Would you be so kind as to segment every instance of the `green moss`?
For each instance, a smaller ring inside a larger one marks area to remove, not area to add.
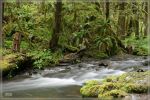
[[[95,80],[93,80],[86,82],[85,86],[82,87],[80,91],[81,94],[88,97],[98,97],[98,98],[103,100],[103,98],[107,99],[120,98],[124,97],[128,95],[128,93],[147,93],[148,91],[149,88],[150,90],[150,85],[148,83],[148,77],[150,73],[150,71],[145,71],[147,72],[131,72],[123,74],[119,76],[111,76],[106,78],[100,83],[99,81]]]
[[[80,93],[84,96],[88,97],[91,96],[89,97],[94,97],[98,96],[98,93],[100,85],[99,86],[100,82],[96,80],[90,80],[85,82],[85,86],[84,86],[80,89]]]
[[[142,80],[150,75],[150,71],[145,71],[147,72],[139,72],[141,73],[137,72],[130,72],[123,74],[120,76],[116,77],[119,83],[120,82],[133,83],[137,82],[138,80]]]
[[[90,97],[90,94],[91,96],[89,89],[90,91],[91,86],[90,85],[87,85],[83,86],[80,90],[80,94],[81,92],[82,96]]]
[[[110,77],[106,77],[103,81],[104,82],[116,82],[117,80],[116,76],[108,76]]]
[[[118,98],[122,98],[128,95],[126,92],[119,90],[113,90],[109,91],[103,94],[99,94],[98,97],[99,99],[103,99],[106,98],[104,99],[108,98],[106,99],[110,98],[108,99]]]
[[[115,89],[118,89],[123,85],[119,83],[105,82],[107,83],[103,83],[101,86],[101,88],[99,88],[99,93],[101,93],[102,94]]]
[[[130,84],[125,85],[124,87],[126,92],[131,93],[147,93],[148,92],[149,86],[147,85],[143,85],[130,83]]]
[[[23,70],[27,69],[29,65],[30,67],[32,64],[31,59],[25,55],[20,53],[10,53],[12,54],[5,55],[2,60],[0,60],[1,65],[0,69],[4,72],[2,73],[3,77],[8,77],[9,78],[16,75],[18,73]]]
[[[90,85],[91,86],[100,84],[101,83],[97,80],[89,80],[85,82],[85,85]]]

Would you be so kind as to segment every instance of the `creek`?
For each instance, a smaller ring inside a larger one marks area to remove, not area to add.
[[[90,60],[84,61],[81,63],[70,65],[65,64],[61,66],[61,65],[51,68],[47,68],[38,72],[27,77],[25,77],[27,73],[23,74],[24,75],[19,75],[15,78],[11,80],[4,81],[2,85],[2,89],[4,97],[15,98],[50,98],[53,100],[57,100],[55,99],[62,100],[67,100],[64,98],[68,98],[70,100],[74,100],[70,98],[76,98],[76,100],[82,99],[82,97],[80,94],[80,89],[82,85],[83,85],[85,81],[93,79],[97,80],[97,79],[101,80],[111,75],[120,75],[127,72],[139,70],[138,69],[148,70],[148,65],[145,64],[149,59],[146,57],[129,56],[124,58],[115,57],[103,60]],[[99,64],[104,63],[108,65],[109,66],[103,66]],[[133,99],[136,100],[136,97],[132,96]],[[60,99],[63,98],[65,99]]]

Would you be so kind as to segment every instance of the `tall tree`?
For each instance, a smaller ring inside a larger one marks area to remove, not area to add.
[[[4,17],[4,5],[5,7],[4,2],[3,0],[2,5],[2,21],[4,24],[4,19],[3,21]]]
[[[109,0],[106,0],[106,20],[110,19],[109,18],[109,7],[110,3]]]
[[[117,32],[119,36],[125,36],[125,29],[126,31],[125,22],[125,16],[124,12],[125,6],[125,2],[119,2],[119,11],[118,24],[118,30],[117,31],[119,32]]]
[[[20,3],[21,1],[20,0],[16,0],[17,7],[19,8],[20,7]]]
[[[2,47],[2,28],[0,30],[0,47]],[[2,22],[2,13],[4,13],[0,10],[0,22]],[[2,3],[4,2],[0,1],[0,9],[3,9],[2,8]],[[2,27],[2,23],[1,25],[0,23],[0,27]]]
[[[138,7],[138,4],[135,2],[133,2],[133,13],[135,18],[134,23],[134,29],[136,37],[139,37],[140,33],[139,35],[139,20],[138,9],[137,11]]]
[[[135,32],[136,37],[139,37],[139,18],[138,11],[137,2],[136,4],[135,0],[133,0],[133,2],[131,4],[132,8],[131,6],[132,14],[131,13],[132,16],[130,18],[129,29],[128,27],[129,31],[128,29],[128,35],[129,35],[133,32]]]
[[[13,35],[13,37],[12,50],[15,52],[19,52],[20,51],[21,37],[21,32],[17,31],[19,32],[15,32]],[[20,0],[16,0],[16,4],[18,9],[20,8]],[[17,21],[18,23],[18,18]],[[11,11],[11,13],[12,13],[12,12]],[[19,23],[18,24],[19,26]]]
[[[145,27],[144,32],[144,36],[148,36],[147,35],[148,31],[147,33],[148,29],[148,14],[146,14],[145,12]],[[145,2],[145,11],[148,13],[148,2]]]
[[[61,15],[62,9],[62,0],[56,0],[55,9],[55,18],[54,22],[53,33],[50,41],[49,46],[52,51],[55,51],[58,47],[58,43],[59,37],[61,30],[61,21],[62,13]]]

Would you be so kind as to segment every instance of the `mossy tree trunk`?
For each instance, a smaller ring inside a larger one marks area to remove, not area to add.
[[[109,18],[109,8],[110,4],[109,0],[106,0],[106,20],[110,19]]]
[[[2,23],[4,23],[4,5],[5,7],[4,1],[2,1]]]
[[[62,0],[56,0],[55,9],[55,20],[54,24],[52,37],[49,44],[49,48],[53,51],[55,51],[58,47],[58,43],[59,37],[61,30],[61,19],[62,5]]]
[[[119,2],[119,12],[118,23],[118,27],[117,32],[118,30],[117,34],[118,32],[118,36],[124,37],[125,35],[126,28],[125,25],[125,16],[124,12],[125,6],[125,2]]]
[[[17,5],[18,9],[20,7],[20,3],[21,1],[20,0],[16,0]]]
[[[146,14],[145,12],[145,23],[144,36],[147,36],[148,30],[148,14]],[[148,13],[148,2],[145,2],[145,11]]]
[[[137,36],[138,38],[140,34],[139,33],[139,15],[136,13],[138,13],[137,6],[138,6],[136,2],[133,2],[133,6],[132,10],[133,8],[133,13],[135,17],[134,24],[135,28],[134,32],[135,31],[136,38]]]
[[[134,1],[136,0],[133,0],[132,4],[131,2],[132,6],[132,15],[130,19],[129,27],[128,34],[129,35],[133,32],[135,32],[135,36],[138,37],[140,36],[139,31],[139,19],[138,10],[138,6],[136,2]]]
[[[1,3],[2,7],[1,5],[2,13],[1,12],[2,15],[2,19],[1,17],[2,21],[1,19],[2,24],[4,24],[4,8],[5,4],[4,6],[4,0],[2,0]],[[5,35],[3,30],[1,30],[1,39],[0,37],[1,42],[1,46],[4,47],[4,43]],[[1,27],[3,27],[2,25]]]

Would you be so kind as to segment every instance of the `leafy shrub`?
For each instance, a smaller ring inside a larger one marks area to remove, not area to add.
[[[29,53],[29,56],[33,56],[31,57],[35,60],[34,64],[33,62],[34,68],[42,69],[41,68],[47,67],[53,64],[57,64],[61,56],[61,54],[57,52],[55,53],[53,53],[49,50],[45,50],[41,51],[31,51],[33,52]]]

